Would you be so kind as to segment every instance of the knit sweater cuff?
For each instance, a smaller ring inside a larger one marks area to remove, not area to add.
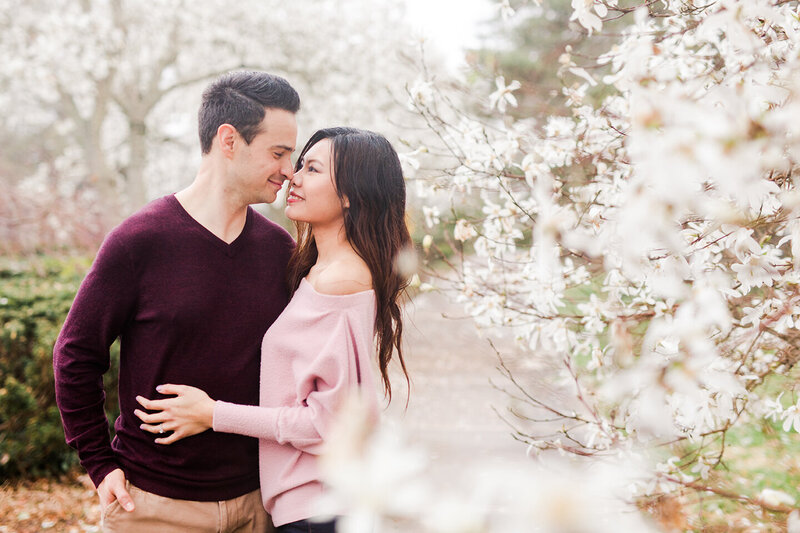
[[[263,439],[276,440],[278,432],[278,417],[279,409],[235,404],[217,400],[215,404],[213,419],[213,430],[217,432],[232,433]]]

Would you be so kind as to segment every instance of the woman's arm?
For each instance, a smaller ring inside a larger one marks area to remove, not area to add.
[[[323,443],[327,427],[334,414],[323,404],[318,403],[317,392],[312,392],[307,399],[307,405],[278,407],[267,407],[238,405],[220,401],[216,405],[214,420],[214,431],[239,434],[290,445],[301,451],[317,454]]]
[[[305,371],[303,379],[313,383],[313,389],[293,405],[274,407],[242,405],[213,400],[203,391],[194,387],[182,385],[161,385],[157,389],[160,393],[176,395],[171,398],[152,401],[138,396],[137,400],[146,410],[159,411],[150,415],[137,409],[135,413],[144,423],[141,428],[152,433],[174,432],[154,440],[160,444],[169,444],[207,430],[244,435],[290,445],[304,452],[318,453],[339,407],[358,385],[358,374],[360,366],[367,373],[369,366],[367,362],[357,363],[361,354],[369,353],[370,337],[355,334],[346,314],[341,314],[337,324],[326,332],[328,338],[325,346]]]
[[[191,386],[167,384],[156,388],[160,393],[176,395],[175,397],[158,400],[149,400],[140,396],[136,398],[144,409],[157,412],[150,414],[138,409],[133,412],[145,423],[140,425],[141,429],[156,434],[173,432],[154,441],[159,444],[170,444],[187,437],[201,433],[209,429],[221,432],[232,433],[275,441],[281,444],[290,444],[303,451],[313,452],[322,444],[325,422],[333,416],[325,404],[338,395],[333,390],[312,392],[303,406],[274,408],[234,404],[211,399],[204,391]]]

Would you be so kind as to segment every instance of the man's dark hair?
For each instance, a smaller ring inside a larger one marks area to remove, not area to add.
[[[202,154],[210,153],[213,139],[220,125],[229,123],[237,130],[248,145],[259,132],[259,127],[264,118],[266,108],[281,109],[295,114],[300,108],[300,100],[296,91],[284,78],[264,72],[254,71],[238,71],[225,74],[214,81],[203,92],[201,105],[198,114],[199,134]]]

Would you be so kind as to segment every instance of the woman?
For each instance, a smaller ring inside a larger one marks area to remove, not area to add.
[[[407,378],[401,350],[402,323],[398,300],[408,282],[394,269],[396,255],[411,243],[404,218],[405,190],[399,158],[389,142],[379,134],[350,128],[330,128],[316,132],[301,151],[287,199],[286,215],[297,225],[298,244],[289,263],[288,280],[293,296],[286,309],[265,334],[262,346],[260,406],[244,406],[214,400],[195,387],[162,384],[157,391],[174,397],[154,401],[136,398],[152,415],[137,409],[144,430],[158,434],[173,432],[154,441],[165,445],[209,429],[259,437],[261,490],[264,503],[279,532],[334,532],[335,522],[311,522],[314,501],[323,491],[315,461],[340,403],[358,386],[371,393],[375,386],[370,358],[377,348],[377,361],[386,394],[392,397],[387,368],[394,351]],[[379,404],[375,394],[364,394],[376,412]]]

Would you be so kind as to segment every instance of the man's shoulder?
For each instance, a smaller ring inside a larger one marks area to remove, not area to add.
[[[144,205],[125,220],[128,224],[144,225],[153,223],[154,219],[175,218],[178,216],[176,206],[178,202],[173,195],[168,195],[153,200]]]
[[[175,229],[174,221],[176,216],[174,207],[170,203],[170,197],[166,196],[154,200],[142,207],[124,220],[110,232],[106,239],[129,242],[145,241],[154,238],[163,233],[167,234]]]

